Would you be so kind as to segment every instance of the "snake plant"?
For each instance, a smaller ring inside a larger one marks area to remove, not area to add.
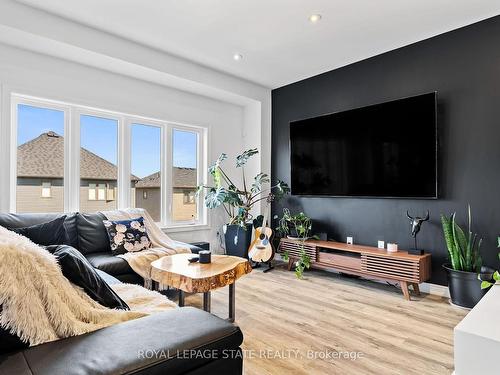
[[[483,239],[478,239],[478,235],[472,232],[472,219],[470,205],[468,207],[468,223],[467,234],[464,231],[456,221],[456,213],[454,213],[449,217],[441,214],[441,220],[445,239],[452,268],[454,270],[470,272],[479,272],[482,264],[482,260],[480,254],[480,247]]]

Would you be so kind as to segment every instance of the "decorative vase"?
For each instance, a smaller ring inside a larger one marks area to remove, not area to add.
[[[481,289],[481,280],[478,279],[478,274],[475,272],[468,272],[455,270],[451,268],[451,265],[446,264],[442,267],[447,271],[448,279],[448,285],[452,304],[462,307],[469,308],[473,308],[486,293],[489,289]]]
[[[227,256],[228,255],[236,256],[244,258],[248,258],[248,249],[250,245],[252,236],[252,224],[250,223],[242,227],[238,225],[225,225],[223,229],[224,233],[226,252]]]

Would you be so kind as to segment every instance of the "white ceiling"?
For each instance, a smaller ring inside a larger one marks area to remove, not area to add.
[[[327,71],[500,14],[500,0],[270,0],[35,0],[19,0],[19,1],[78,22],[249,80],[271,88],[279,87]],[[308,22],[308,16],[319,12],[323,18],[318,24]],[[233,61],[233,53],[242,53],[242,61]]]

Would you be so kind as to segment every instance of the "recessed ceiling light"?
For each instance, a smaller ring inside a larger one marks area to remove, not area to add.
[[[241,54],[237,53],[236,52],[233,56],[233,58],[235,61],[239,61],[243,59],[243,56]]]
[[[316,23],[320,21],[322,17],[321,14],[311,14],[313,15],[309,16],[309,21],[313,23]]]

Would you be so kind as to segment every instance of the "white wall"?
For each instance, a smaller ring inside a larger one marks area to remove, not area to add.
[[[39,54],[0,44],[0,83],[2,91],[2,100],[0,130],[1,137],[0,158],[0,210],[4,212],[8,211],[9,203],[8,199],[9,161],[10,93],[14,92],[56,100],[64,101],[133,114],[189,124],[209,127],[209,161],[213,160],[222,152],[226,152],[232,159],[243,147],[244,107],[162,86]],[[212,211],[211,223],[213,229],[171,233],[174,238],[187,241],[210,241],[213,246],[217,243],[215,236],[219,226],[224,222],[224,217]]]
[[[261,152],[249,168],[249,174],[260,172],[270,173],[271,121],[271,95],[269,89],[259,85],[176,56],[68,20],[23,4],[14,0],[0,0],[0,83],[2,91],[0,135],[0,210],[5,211],[8,206],[8,172],[8,124],[10,117],[8,98],[11,91],[102,108],[178,122],[210,127],[209,162],[225,151],[231,159],[245,148],[258,147]],[[216,244],[215,233],[225,221],[222,212],[212,213],[211,229],[204,232],[189,232],[175,233],[175,237],[183,241],[210,240],[212,245]]]

